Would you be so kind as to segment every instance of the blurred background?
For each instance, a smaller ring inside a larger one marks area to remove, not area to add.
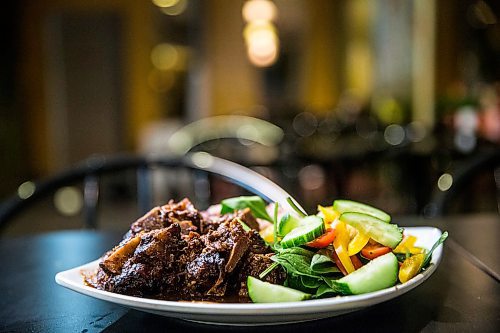
[[[433,198],[452,187],[457,170],[489,153],[500,151],[500,2],[492,0],[345,0],[339,1],[317,0],[203,0],[21,0],[6,2],[0,12],[0,171],[0,200],[21,191],[28,179],[43,179],[97,154],[134,153],[177,154],[201,150],[250,166],[283,186],[311,211],[319,203],[325,205],[340,197],[368,202],[396,214],[433,216]],[[451,209],[456,212],[498,211],[498,187],[488,170],[480,170],[460,192]],[[110,196],[124,194],[120,186]]]

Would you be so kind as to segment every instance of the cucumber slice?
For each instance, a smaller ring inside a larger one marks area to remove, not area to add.
[[[288,302],[300,301],[308,299],[312,296],[311,295],[297,290],[279,285],[273,284],[266,282],[260,280],[251,276],[248,276],[247,281],[247,286],[249,295],[251,300],[255,303],[265,303]]]
[[[348,224],[364,233],[369,235],[372,239],[381,244],[389,247],[393,250],[401,241],[403,236],[401,231],[396,224],[387,223],[373,216],[361,213],[347,212],[340,215],[340,220]]]
[[[285,248],[295,247],[309,242],[322,235],[325,230],[325,226],[323,221],[320,217],[316,216],[308,216],[300,220],[300,225],[296,227],[286,234],[281,241],[281,247]]]
[[[348,212],[353,212],[362,213],[373,216],[385,222],[389,223],[391,220],[391,216],[383,211],[366,204],[361,203],[349,200],[335,200],[333,204],[333,209],[337,211],[341,214]]]
[[[289,233],[292,230],[297,227],[301,225],[301,220],[298,218],[291,215],[287,213],[278,221],[277,226],[277,232],[278,236],[282,237]]]
[[[361,294],[375,291],[390,287],[395,285],[397,281],[399,265],[396,256],[391,252],[376,258],[357,270],[340,279],[333,282],[336,288],[340,293],[347,294]]]

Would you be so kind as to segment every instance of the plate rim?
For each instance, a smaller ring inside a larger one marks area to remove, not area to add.
[[[383,302],[399,296],[415,288],[429,278],[437,268],[442,259],[443,246],[442,244],[434,251],[431,261],[431,265],[424,271],[405,283],[373,292],[358,295],[340,296],[296,302],[276,303],[227,303],[168,301],[124,295],[96,289],[85,285],[81,276],[81,271],[91,269],[96,267],[100,259],[95,260],[73,268],[59,272],[55,276],[55,282],[63,287],[91,297],[140,310],[148,310],[164,312],[165,314],[181,316],[186,315],[207,315],[214,314],[218,317],[239,315],[240,316],[261,316],[294,315],[331,312],[333,317],[334,312],[349,310],[353,311]],[[404,227],[410,234],[414,231],[425,232],[436,236],[436,240],[441,236],[442,232],[439,228],[428,226]],[[79,283],[74,279],[75,273],[81,278]]]

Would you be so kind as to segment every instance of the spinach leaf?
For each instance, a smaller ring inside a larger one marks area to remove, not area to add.
[[[309,288],[304,285],[301,279],[301,276],[294,274],[288,274],[287,279],[285,282],[285,286],[298,290],[312,294],[315,294],[317,288]]]
[[[283,266],[287,272],[299,275],[305,275],[313,277],[319,277],[314,273],[313,273],[310,267],[312,258],[314,254],[313,252],[299,247],[295,247],[291,248],[283,249],[270,259],[277,262]]]
[[[271,258],[274,262],[279,264],[287,273],[287,285],[292,288],[320,296],[333,293],[339,295],[342,291],[331,276],[332,273],[336,273],[338,270],[328,256],[320,253],[316,253],[300,247],[294,247],[283,249]]]
[[[332,296],[338,294],[338,292],[334,289],[329,286],[325,282],[318,287],[314,296],[317,298],[319,298],[327,296]]]
[[[329,297],[335,295],[347,295],[352,294],[348,288],[339,284],[334,280],[323,279],[324,282],[318,287],[314,296],[315,298],[319,298],[328,296]]]
[[[273,223],[273,219],[269,215],[266,210],[266,205],[265,201],[261,198],[257,196],[242,196],[226,199],[221,201],[221,214],[231,213],[236,210],[244,209],[245,208],[249,208],[255,217],[267,220]]]
[[[312,258],[310,267],[312,272],[322,275],[324,274],[339,273],[340,271],[335,265],[329,257],[323,254],[316,253]]]
[[[294,254],[290,254],[280,255],[282,254],[272,257],[273,260],[277,262],[284,267],[287,273],[293,273],[299,275],[305,275],[313,277],[317,277],[310,269],[310,261],[306,257],[299,255]]]
[[[294,254],[301,255],[307,257],[309,261],[312,260],[313,255],[314,257],[314,252],[311,251],[300,247],[290,247],[292,248],[281,249],[280,254],[281,255]]]
[[[322,279],[318,278],[314,278],[309,276],[301,275],[300,278],[302,285],[307,288],[314,289],[315,289],[322,285],[323,283]]]

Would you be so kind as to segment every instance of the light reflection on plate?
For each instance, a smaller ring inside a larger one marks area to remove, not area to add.
[[[430,266],[423,272],[404,284],[399,284],[393,287],[366,294],[349,296],[343,296],[299,302],[258,304],[234,303],[179,302],[158,300],[127,296],[99,290],[85,285],[82,278],[81,271],[94,271],[98,265],[98,260],[58,273],[55,277],[56,282],[62,286],[88,296],[118,304],[138,310],[170,317],[207,323],[227,325],[253,325],[280,324],[312,320],[331,317],[365,308],[391,299],[401,295],[416,287],[426,280],[436,269],[442,259],[442,244],[434,251]],[[438,239],[442,233],[439,229],[431,227],[407,227],[404,233],[416,236],[418,240],[415,245],[429,249]]]

